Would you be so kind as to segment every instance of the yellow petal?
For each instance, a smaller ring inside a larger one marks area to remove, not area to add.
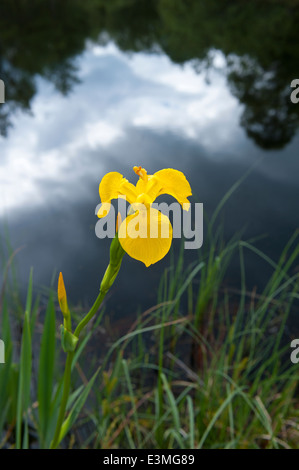
[[[120,194],[121,196],[125,196],[128,202],[131,204],[135,202],[138,196],[138,194],[135,186],[126,179],[124,178],[120,186]]]
[[[123,175],[117,172],[108,172],[102,179],[99,186],[99,193],[101,200],[101,202],[109,202],[113,199],[117,198],[119,196],[119,192],[120,186],[122,182],[124,179]]]
[[[102,202],[104,203],[101,203],[99,210],[98,209],[97,215],[99,218],[103,218],[103,217],[107,216],[110,210],[111,204],[107,202]]]
[[[145,193],[147,188],[148,182],[143,180],[144,179],[139,178],[136,184],[136,188],[138,195]]]
[[[116,172],[108,172],[102,179],[99,186],[99,192],[102,203],[109,203],[113,199],[123,196],[125,196],[129,202],[129,203],[133,203],[137,197],[137,192],[135,186],[127,181],[120,173]]]
[[[146,193],[151,199],[153,201],[160,195],[164,194],[168,194],[174,197],[182,206],[184,210],[189,210],[190,204],[187,198],[192,195],[191,187],[184,174],[180,171],[173,169],[164,169],[155,173],[149,180],[147,187]]]
[[[147,267],[161,260],[168,252],[170,248],[172,240],[172,227],[168,218],[156,209],[151,208],[147,210],[138,211],[134,214],[127,217],[120,225],[118,235],[120,243],[129,256],[143,262]]]

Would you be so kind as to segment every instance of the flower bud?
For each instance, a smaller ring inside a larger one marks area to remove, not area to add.
[[[58,292],[57,290],[58,295],[58,299],[61,311],[63,315],[64,319],[65,327],[69,329],[70,331],[71,327],[71,315],[68,307],[66,290],[65,287],[62,273],[60,272],[59,276],[58,285]]]

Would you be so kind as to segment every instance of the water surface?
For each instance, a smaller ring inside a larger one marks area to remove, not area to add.
[[[30,267],[34,266],[35,287],[49,286],[59,271],[63,272],[71,301],[89,305],[95,297],[108,259],[109,241],[95,237],[95,208],[99,202],[98,187],[101,179],[108,171],[118,171],[133,182],[137,181],[132,166],[141,165],[151,173],[168,166],[183,171],[190,182],[193,192],[192,202],[200,201],[209,216],[229,188],[251,168],[250,173],[226,205],[219,220],[224,226],[227,239],[244,228],[243,238],[265,235],[256,245],[275,260],[298,225],[298,126],[299,106],[290,102],[291,80],[296,77],[299,49],[294,46],[295,19],[299,17],[298,4],[259,2],[260,14],[248,5],[246,19],[241,13],[241,2],[236,1],[234,16],[227,6],[221,14],[213,14],[214,1],[202,12],[200,5],[205,2],[190,2],[188,15],[183,1],[177,11],[167,2],[114,2],[114,9],[103,2],[66,2],[62,8],[56,1],[42,3],[37,1],[25,10],[15,8],[5,1],[1,7],[0,76],[6,83],[6,105],[0,105],[1,131],[0,187],[1,223],[8,223],[13,247],[24,246],[17,256],[21,289],[25,289]],[[149,268],[126,256],[114,292],[108,301],[110,314],[127,315],[155,304],[161,271],[171,262],[169,257]],[[261,287],[270,272],[261,266],[255,255],[246,258],[249,287]],[[236,261],[229,272],[227,284],[239,287],[239,267]],[[194,259],[194,253],[187,253],[187,259]],[[266,30],[264,42],[259,41]],[[235,18],[235,28],[229,28]],[[281,22],[280,35],[276,27]]]

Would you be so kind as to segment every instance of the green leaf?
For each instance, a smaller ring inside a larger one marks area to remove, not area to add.
[[[51,403],[53,391],[54,363],[55,365],[55,344],[56,346],[55,333],[56,326],[55,323],[55,310],[52,296],[50,296],[47,307],[44,323],[43,333],[41,343],[39,367],[38,382],[38,404],[39,426],[39,432],[41,444],[41,447],[48,447],[51,438],[50,434],[51,430],[50,421],[51,423]]]
[[[18,449],[22,448],[28,448],[28,426],[27,417],[30,399],[30,393],[32,362],[32,350],[31,337],[30,316],[30,312],[32,300],[32,271],[31,269],[29,281],[27,296],[26,309],[24,317],[22,339],[21,347],[20,364],[18,387],[17,408],[16,435],[16,446]],[[22,443],[21,433],[22,429],[22,424],[24,424],[24,438]]]
[[[78,342],[78,337],[73,334],[68,330],[66,329],[64,325],[60,325],[61,335],[61,341],[64,352],[73,352],[75,349]]]
[[[84,405],[90,391],[101,368],[101,366],[100,366],[90,380],[82,393],[76,401],[71,410],[68,416],[65,420],[61,428],[58,444],[61,441],[75,422],[81,410]]]
[[[176,401],[167,381],[166,376],[162,373],[161,372],[161,377],[166,393],[169,403],[173,419],[174,428],[179,432],[181,427],[180,422],[179,413]]]
[[[9,385],[11,381],[11,377],[14,371],[12,369],[12,358],[13,346],[11,334],[11,330],[9,320],[7,304],[5,297],[3,300],[2,317],[2,327],[0,337],[3,340],[5,349],[5,363],[0,363],[0,384],[6,384],[0,387],[0,407],[1,411],[0,422],[0,435],[2,434],[3,428],[5,423],[9,417],[9,411],[11,411],[11,406],[13,401],[13,397],[16,397],[16,391],[14,390],[12,391],[12,395],[10,395]],[[14,416],[11,416],[11,420],[14,421]]]

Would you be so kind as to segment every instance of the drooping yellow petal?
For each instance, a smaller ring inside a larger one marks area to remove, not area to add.
[[[103,217],[107,215],[109,211],[110,207],[110,201],[119,197],[125,197],[129,203],[133,203],[136,199],[138,194],[137,193],[136,188],[133,184],[129,183],[127,179],[123,177],[123,175],[118,172],[108,172],[102,179],[99,186],[99,192],[102,204],[101,208],[98,212],[98,217]]]
[[[189,210],[190,204],[187,198],[192,195],[191,187],[184,174],[180,171],[173,169],[164,169],[157,172],[153,175],[149,179],[146,190],[146,193],[150,198],[153,201],[159,196],[163,194],[168,194],[174,197],[182,206],[184,210]]]
[[[168,252],[171,246],[172,238],[172,227],[168,217],[164,215],[159,211],[151,207],[149,210],[144,210],[138,211],[134,214],[127,217],[120,225],[118,235],[120,243],[129,256],[143,262],[147,267],[161,260]]]
[[[124,178],[119,172],[108,172],[102,179],[99,186],[99,193],[101,200],[102,203],[106,202],[110,202],[113,199],[118,198],[121,184],[123,182]]]
[[[100,204],[100,208],[98,210],[97,215],[99,218],[103,218],[103,217],[107,216],[110,210],[111,204],[107,202],[105,202]]]

